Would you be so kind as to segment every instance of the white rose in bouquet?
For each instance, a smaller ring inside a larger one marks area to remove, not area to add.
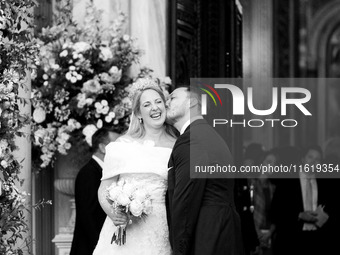
[[[117,198],[117,203],[122,206],[126,206],[130,204],[131,201],[130,200],[127,194],[123,193],[121,193]]]
[[[121,187],[117,186],[110,188],[109,191],[109,199],[113,201],[117,199],[118,197],[122,192],[122,191]]]
[[[143,211],[143,205],[139,200],[135,199],[136,200],[131,201],[130,206],[130,211],[132,215],[136,217],[140,217],[142,215]]]
[[[40,123],[44,122],[46,118],[46,114],[45,110],[41,107],[39,107],[35,109],[33,113],[33,119],[36,123]]]

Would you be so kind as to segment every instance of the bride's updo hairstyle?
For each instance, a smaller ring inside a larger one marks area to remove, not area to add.
[[[129,128],[126,134],[132,137],[136,138],[140,138],[144,137],[146,131],[145,130],[144,124],[142,120],[138,119],[138,117],[141,113],[140,108],[141,104],[140,100],[142,95],[144,91],[149,90],[153,90],[157,92],[160,96],[164,104],[166,103],[165,97],[161,87],[156,81],[150,78],[139,78],[136,82],[132,84],[131,88],[129,90],[129,97],[132,103],[132,115],[130,119],[130,123]],[[164,122],[166,133],[176,138],[176,132],[174,128],[168,124]],[[165,112],[162,114],[166,114]]]

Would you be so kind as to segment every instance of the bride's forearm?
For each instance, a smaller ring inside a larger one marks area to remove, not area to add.
[[[104,180],[102,181],[98,190],[98,199],[101,206],[104,211],[107,215],[109,217],[113,220],[114,214],[113,210],[106,198],[106,191],[109,186],[113,183],[117,181],[117,177],[114,177],[107,180]]]

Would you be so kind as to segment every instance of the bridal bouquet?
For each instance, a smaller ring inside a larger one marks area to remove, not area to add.
[[[113,210],[116,212],[119,210],[125,212],[128,216],[129,220],[129,224],[132,224],[132,218],[144,218],[152,213],[152,201],[149,194],[148,190],[144,187],[136,183],[123,181],[125,182],[119,182],[112,184],[107,190],[106,198],[111,205]],[[126,225],[124,226],[119,226],[111,239],[111,244],[114,240],[117,245],[126,244]]]

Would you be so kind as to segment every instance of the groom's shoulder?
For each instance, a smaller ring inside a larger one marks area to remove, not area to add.
[[[190,129],[186,131],[181,135],[177,138],[176,143],[179,141],[180,142],[186,141],[190,140],[190,133],[191,135]]]

